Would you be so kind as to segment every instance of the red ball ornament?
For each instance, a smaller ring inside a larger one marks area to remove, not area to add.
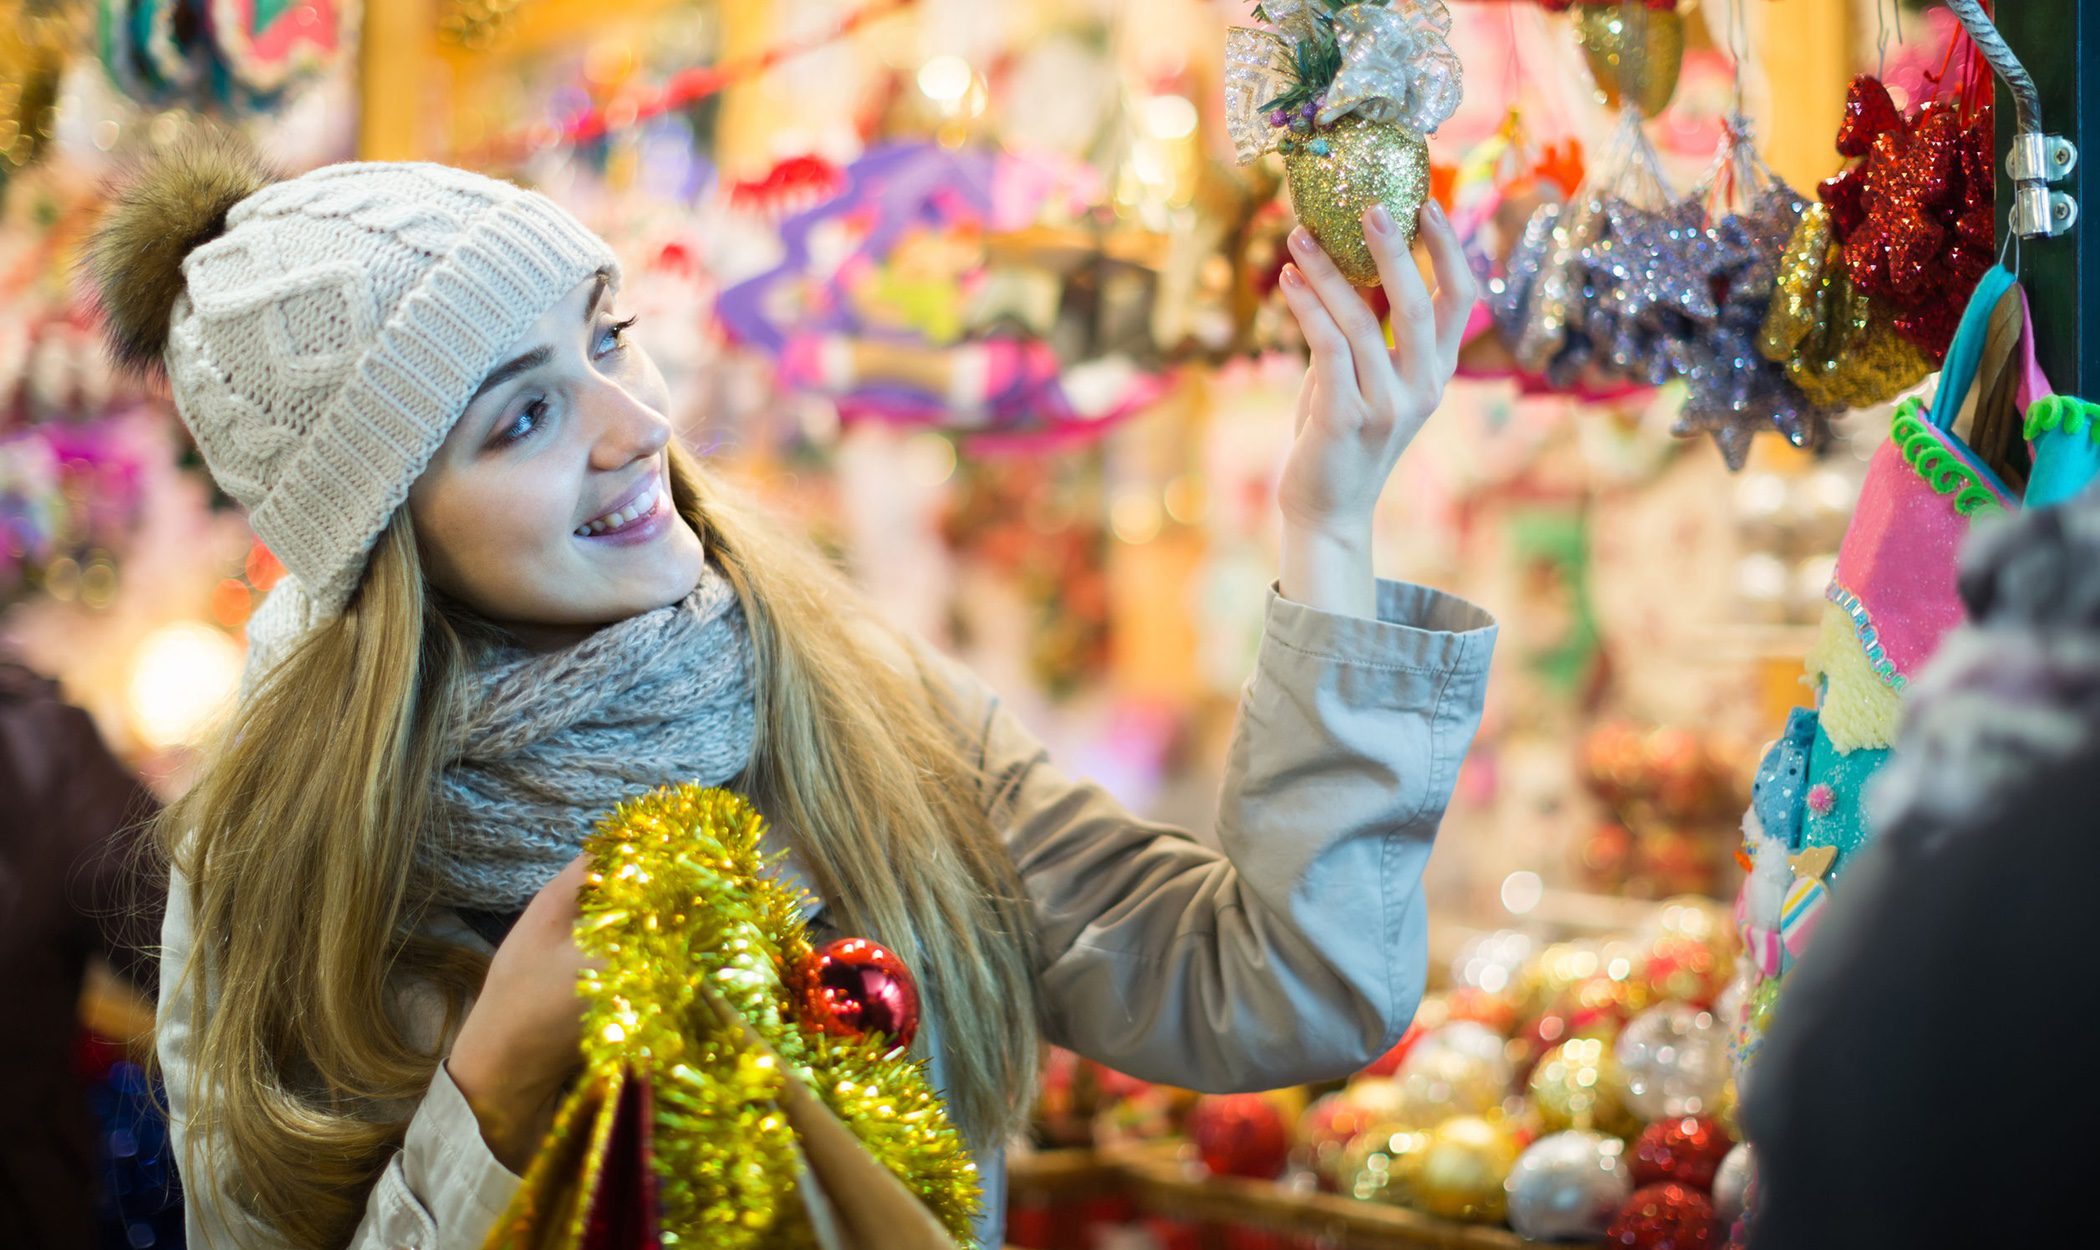
[[[908,1049],[916,1035],[920,1013],[919,998],[911,975],[900,958],[884,947],[863,938],[839,938],[812,953],[797,979],[805,1021],[833,1035],[857,1037],[880,1033],[897,1047]]]
[[[1606,1232],[1606,1245],[1634,1250],[1710,1250],[1717,1238],[1711,1205],[1706,1196],[1686,1186],[1672,1183],[1639,1188],[1623,1205]]]
[[[1188,1134],[1205,1166],[1214,1174],[1272,1180],[1285,1170],[1290,1146],[1288,1129],[1282,1111],[1274,1101],[1260,1094],[1210,1095],[1199,1099],[1190,1115]]]
[[[1675,1182],[1710,1194],[1719,1167],[1735,1142],[1713,1119],[1703,1116],[1689,1116],[1662,1120],[1650,1125],[1637,1139],[1631,1153],[1631,1175],[1635,1185],[1642,1186]]]
[[[1366,1067],[1360,1075],[1380,1077],[1390,1077],[1394,1075],[1403,1061],[1424,1032],[1420,1022],[1409,1025],[1398,1042],[1386,1053]]]

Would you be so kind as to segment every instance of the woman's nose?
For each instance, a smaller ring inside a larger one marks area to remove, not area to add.
[[[593,436],[591,458],[593,468],[612,470],[660,452],[670,440],[670,427],[665,415],[637,400],[618,384],[609,380],[601,380],[593,386],[585,403]]]

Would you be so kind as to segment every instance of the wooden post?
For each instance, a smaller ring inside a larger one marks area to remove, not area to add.
[[[428,132],[427,104],[437,85],[432,82],[436,0],[366,0],[359,49],[359,84],[358,157],[367,160],[428,159],[432,137]]]
[[[2044,130],[2067,138],[2079,147],[2079,162],[2070,177],[2057,185],[2077,198],[2081,216],[2068,234],[2019,241],[2021,278],[2031,301],[2038,361],[2057,391],[2090,398],[2100,391],[2100,235],[2100,207],[2084,190],[2100,181],[2087,177],[2100,153],[2100,65],[2087,63],[2100,52],[2100,0],[2010,0],[1995,6],[1998,29],[2033,77],[2040,96]],[[1997,95],[1997,208],[2000,238],[2004,235],[2013,189],[2004,168],[2014,127],[2014,109],[2002,85]]]

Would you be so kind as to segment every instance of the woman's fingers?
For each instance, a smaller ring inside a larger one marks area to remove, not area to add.
[[[1333,321],[1345,336],[1354,362],[1354,376],[1359,393],[1374,408],[1390,396],[1392,390],[1385,329],[1353,285],[1345,278],[1306,228],[1301,226],[1293,228],[1288,241],[1301,271]]]
[[[1433,301],[1434,339],[1440,378],[1447,378],[1455,371],[1465,331],[1477,298],[1477,286],[1462,245],[1451,222],[1434,200],[1429,200],[1420,214],[1421,233],[1429,252],[1437,285]]]
[[[1410,250],[1402,242],[1390,215],[1382,206],[1374,206],[1364,214],[1365,233],[1391,310],[1394,343],[1391,358],[1401,380],[1414,387],[1428,381],[1426,363],[1437,349],[1431,297]]]
[[[1351,384],[1353,380],[1352,348],[1348,337],[1338,325],[1326,305],[1313,290],[1302,271],[1296,265],[1286,264],[1281,275],[1281,285],[1287,302],[1297,320],[1310,352],[1312,375],[1321,390],[1331,396],[1336,386]]]

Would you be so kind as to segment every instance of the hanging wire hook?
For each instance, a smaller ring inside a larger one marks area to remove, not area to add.
[[[2078,205],[2072,196],[2047,184],[2068,175],[2076,165],[2077,149],[2068,139],[2044,133],[2039,95],[2032,78],[2005,41],[1978,0],[1947,0],[1947,7],[1963,25],[1972,42],[2014,97],[2017,130],[2007,160],[2007,171],[2014,184],[2014,200],[2008,216],[2009,233],[2024,237],[2050,236],[2068,231],[2077,220]]]
[[[1877,56],[1876,79],[1886,79],[1886,55],[1890,34],[1889,12],[1895,11],[1897,0],[1886,0],[1886,9],[1883,0],[1875,0],[1874,8],[1877,26],[1876,44]],[[1897,17],[1900,23],[1900,12]]]

